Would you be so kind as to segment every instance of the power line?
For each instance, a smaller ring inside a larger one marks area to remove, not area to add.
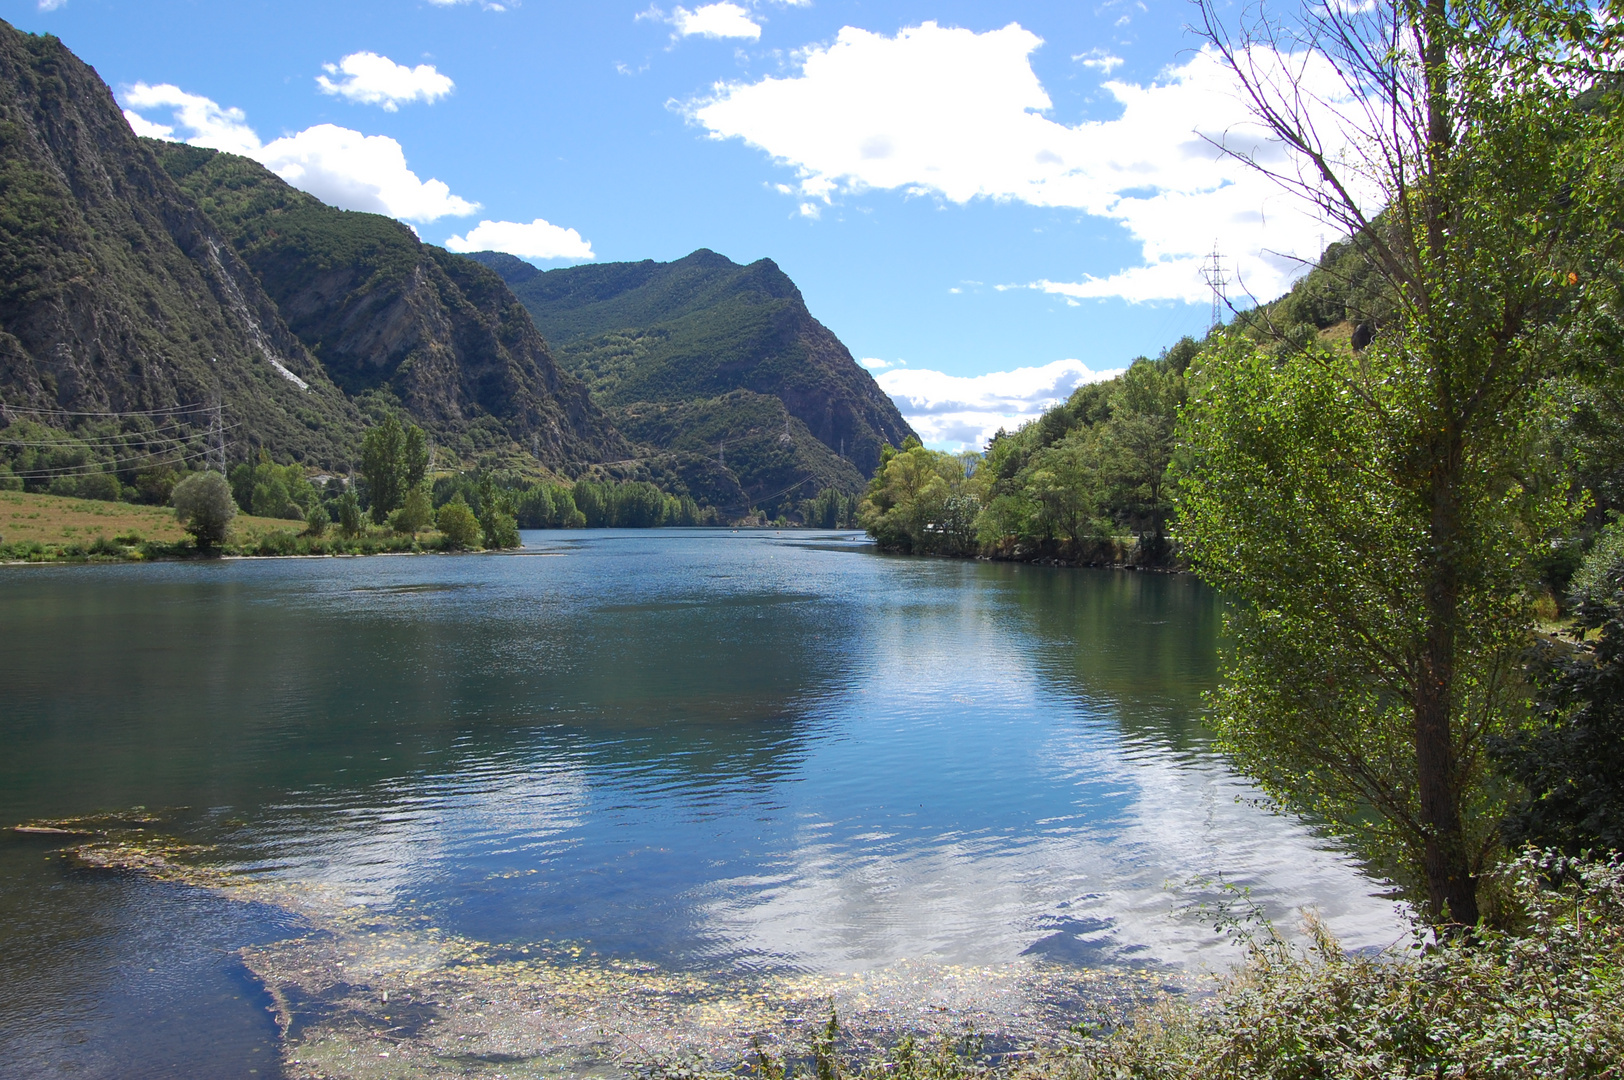
[[[150,465],[171,464],[196,460],[207,456],[207,448],[175,456],[155,459],[155,455],[145,455],[138,457],[41,470],[29,470],[11,473],[15,476],[24,479],[40,479],[57,476],[90,475],[103,473],[109,468],[140,463],[146,463]]]
[[[153,437],[143,433],[132,433],[99,437],[100,441],[81,439],[54,441],[33,441],[9,439],[0,434],[0,446],[67,449],[84,448],[107,448],[118,449],[127,448],[131,445],[152,445],[185,443],[202,438],[208,438],[216,433],[212,429],[168,436]],[[221,428],[221,433],[245,426],[242,421]]]
[[[202,412],[212,407],[206,404],[184,405],[160,409],[113,412],[84,412],[16,406],[0,402],[0,412],[27,413],[36,415],[117,418],[182,414],[189,412]]]

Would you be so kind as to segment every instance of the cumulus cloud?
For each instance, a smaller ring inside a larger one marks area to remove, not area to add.
[[[419,101],[431,103],[450,94],[454,87],[454,82],[431,65],[421,64],[414,68],[399,64],[382,55],[363,51],[346,55],[337,63],[323,64],[326,75],[317,76],[317,84],[324,93],[342,97],[354,103],[376,105],[391,113],[401,105]]]
[[[331,124],[318,125],[263,144],[240,109],[222,107],[206,97],[185,92],[170,84],[151,85],[138,83],[123,93],[124,112],[135,132],[239,154],[258,160],[287,182],[331,204],[347,209],[379,213],[409,221],[430,222],[446,216],[463,216],[475,212],[480,205],[452,194],[447,184],[437,179],[421,180],[408,166],[402,146],[391,137],[367,135]],[[170,123],[159,123],[141,114],[154,109],[168,110]]]
[[[451,236],[445,246],[456,253],[490,250],[505,252],[526,259],[587,261],[596,258],[591,246],[577,230],[553,225],[540,217],[529,223],[483,220],[464,236]]]
[[[761,149],[798,173],[797,199],[816,204],[872,188],[965,202],[978,198],[1074,209],[1120,222],[1140,245],[1143,264],[1113,275],[1070,283],[1031,283],[1069,296],[1203,302],[1209,294],[1200,267],[1216,241],[1242,285],[1264,298],[1285,290],[1302,265],[1291,257],[1314,258],[1327,227],[1271,182],[1213,144],[1289,169],[1284,151],[1256,125],[1222,61],[1210,50],[1200,50],[1147,86],[1109,80],[1102,85],[1123,108],[1119,119],[1066,125],[1048,117],[1053,104],[1028,59],[1042,40],[1016,23],[983,34],[928,22],[890,37],[847,26],[831,45],[806,50],[798,75],[717,85],[709,98],[689,104],[689,117],[719,139],[738,138]],[[1318,105],[1320,131],[1335,134],[1351,101],[1336,71],[1315,57],[1259,55],[1258,62],[1299,79]],[[1105,72],[1116,59],[1104,53],[1079,58]]]
[[[1115,377],[1121,369],[1094,371],[1076,359],[1066,359],[1035,367],[1024,367],[971,377],[955,376],[924,368],[890,367],[881,360],[876,382],[890,395],[905,418],[927,444],[940,447],[980,449],[1001,428],[1013,430],[1069,396],[1078,386]],[[876,363],[865,359],[864,365],[874,371]]]
[[[680,36],[698,35],[713,38],[733,38],[759,40],[762,27],[752,19],[749,11],[737,4],[725,1],[701,5],[692,11],[680,6],[674,9],[669,20]]]
[[[128,89],[123,95],[126,117],[134,110],[168,109],[172,115],[173,125],[151,124],[147,131],[160,128],[169,133],[161,137],[172,138],[177,127],[187,132],[183,140],[189,144],[251,156],[261,145],[258,136],[248,125],[245,113],[239,109],[222,107],[207,97],[188,93],[171,84],[151,85],[141,82]]]

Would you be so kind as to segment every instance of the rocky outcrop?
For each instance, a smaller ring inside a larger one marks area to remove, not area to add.
[[[348,460],[361,426],[359,414],[285,325],[276,307],[218,229],[185,195],[131,131],[105,83],[54,37],[27,35],[0,21],[0,402],[8,418],[29,417],[69,429],[105,418],[86,415],[162,410],[219,400],[228,416],[230,450],[240,458],[257,445],[276,445],[284,456],[332,466]]]

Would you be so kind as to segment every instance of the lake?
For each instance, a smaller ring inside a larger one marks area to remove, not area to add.
[[[0,1075],[279,1077],[369,1057],[367,1076],[467,1045],[468,1072],[543,1061],[523,1047],[573,1039],[558,1017],[587,1017],[600,1028],[556,1072],[643,1032],[689,1030],[725,1043],[758,1022],[804,1022],[784,1001],[908,1021],[933,1012],[1035,1030],[1062,1013],[1081,987],[1119,976],[1155,981],[1232,962],[1237,953],[1201,905],[1235,884],[1282,926],[1314,907],[1349,947],[1382,947],[1403,934],[1401,912],[1344,852],[1295,819],[1275,814],[1210,751],[1199,696],[1216,681],[1222,602],[1191,577],[882,556],[851,533],[660,530],[526,533],[519,554],[0,568],[0,826]],[[168,872],[97,869],[67,854],[77,839],[10,832],[15,823],[103,815],[90,829],[165,847]]]

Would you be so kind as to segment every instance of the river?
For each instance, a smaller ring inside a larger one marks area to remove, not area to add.
[[[1033,1016],[1031,973],[1177,973],[1229,964],[1236,952],[1201,905],[1237,885],[1284,926],[1312,907],[1351,948],[1383,947],[1402,934],[1401,914],[1347,854],[1292,817],[1275,814],[1210,751],[1199,696],[1215,682],[1222,602],[1191,577],[881,556],[851,533],[657,530],[525,533],[522,553],[0,569],[0,992],[0,1075],[274,1077],[370,1054],[370,1067],[425,1060],[411,1039],[542,1041],[544,1030],[484,1032],[506,1000],[514,1017],[568,1012],[562,983],[520,1009],[527,978],[598,979],[578,1007],[612,1028],[616,993],[648,1003],[700,989],[752,984],[764,1000],[790,984],[902,1018],[913,1008]],[[11,833],[12,824],[110,814],[91,828],[194,846],[190,862],[214,878],[88,868],[62,836]],[[408,999],[422,1003],[402,1034],[363,1036],[339,999],[375,1008],[380,1033]],[[525,1054],[492,1050],[470,1058],[470,1073]],[[476,958],[506,989],[475,986],[478,965],[449,955]]]

